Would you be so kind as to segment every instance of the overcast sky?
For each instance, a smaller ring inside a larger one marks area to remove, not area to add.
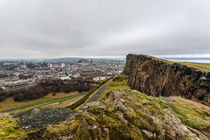
[[[169,55],[206,56],[210,57],[210,0],[0,0],[0,58],[28,58],[37,57],[42,58],[83,56],[84,57],[119,57],[124,56],[129,53],[141,53],[160,56]]]

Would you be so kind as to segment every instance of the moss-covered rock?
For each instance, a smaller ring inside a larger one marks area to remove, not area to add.
[[[113,91],[106,96],[103,100],[91,103],[86,111],[82,111],[76,116],[69,118],[61,124],[48,126],[40,132],[34,133],[28,138],[51,139],[80,139],[117,140],[128,139],[126,140],[134,139],[132,140],[151,139],[165,139],[169,140],[182,139],[189,139],[196,140],[198,139],[205,140],[209,138],[207,133],[202,133],[202,131],[187,124],[180,119],[180,114],[173,107],[171,99],[170,98],[170,102],[167,98],[157,98],[148,96],[135,90],[126,89],[122,90]],[[208,112],[202,112],[204,116],[209,117]],[[195,106],[197,110],[202,109],[201,106]],[[195,119],[192,117],[188,116],[188,120]],[[188,110],[187,106],[183,109]],[[177,104],[180,108],[182,105]],[[209,107],[205,106],[208,111]]]
[[[8,114],[0,114],[0,140],[13,139],[24,139],[26,135],[27,132],[21,129],[18,125],[18,124],[17,120],[12,119]]]

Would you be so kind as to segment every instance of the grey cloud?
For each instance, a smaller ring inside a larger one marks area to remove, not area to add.
[[[210,45],[210,0],[204,0],[200,1],[196,0],[162,0],[158,1],[154,0],[90,0],[86,1],[78,0],[77,1],[71,0],[18,0],[0,0],[0,58],[33,57],[52,57],[75,56],[122,56],[128,53],[146,53],[152,55],[188,54],[210,54],[209,43]]]

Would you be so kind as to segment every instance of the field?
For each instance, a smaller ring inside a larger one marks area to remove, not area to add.
[[[56,93],[56,94],[54,97],[52,94],[48,94],[48,95],[42,98],[38,99],[32,100],[21,102],[15,102],[11,96],[11,98],[7,98],[5,101],[1,102],[0,103],[0,111],[8,110],[11,109],[20,107],[24,106],[38,103],[52,100],[65,97],[75,95],[77,95],[82,94],[76,91],[75,92],[71,92],[67,94],[68,93],[59,92],[61,93]]]

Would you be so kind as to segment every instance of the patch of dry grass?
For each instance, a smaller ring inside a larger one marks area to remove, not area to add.
[[[26,135],[26,131],[25,131],[18,127],[18,124],[16,120],[12,119],[6,114],[0,114],[0,138],[1,140],[12,139],[16,139],[16,140],[20,139],[24,139],[25,135]]]
[[[199,103],[189,100],[179,97],[168,97],[167,100],[169,104],[169,105],[178,115],[178,116],[182,121],[184,123],[190,126],[191,127],[202,130],[209,129],[210,127],[210,109],[209,107]]]
[[[73,95],[80,94],[80,93],[76,91],[74,92],[67,93],[61,92],[55,94],[57,95],[53,96],[52,93],[45,96],[45,97],[33,100],[31,100],[20,102],[15,102],[12,97],[6,99],[5,101],[1,102],[0,103],[0,111],[8,110],[11,109],[20,107],[32,104],[35,104],[41,102],[49,101],[55,99],[61,98]]]
[[[200,70],[204,72],[210,72],[210,64],[194,63],[190,62],[179,62],[180,64],[185,65],[189,67],[195,68]]]
[[[83,96],[76,97],[63,102],[58,105],[58,107],[64,108],[69,106],[73,104],[83,98],[85,95],[81,95]]]

